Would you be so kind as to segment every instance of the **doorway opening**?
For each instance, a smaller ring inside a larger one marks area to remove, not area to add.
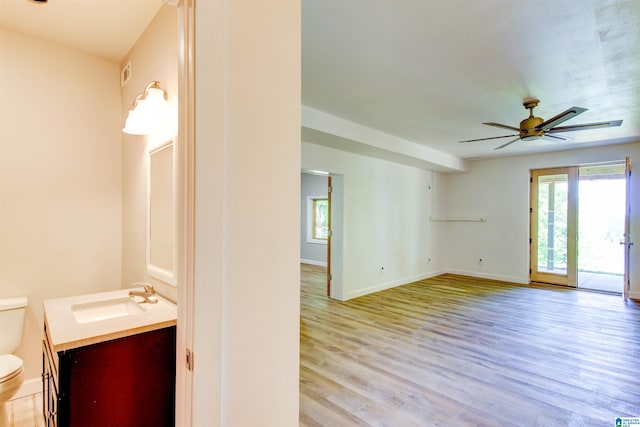
[[[344,300],[343,277],[343,265],[344,241],[343,237],[344,199],[344,175],[315,170],[303,169],[301,173],[301,236],[300,263],[318,267],[313,269],[316,273],[322,271],[325,278],[325,295],[333,299]]]
[[[608,165],[585,166],[579,168],[578,213],[578,254],[577,263],[578,273],[577,287],[585,289],[619,293],[623,293],[624,277],[624,235],[626,194],[625,167],[623,163]]]
[[[531,281],[576,287],[584,289],[615,293],[624,293],[626,279],[625,244],[628,198],[628,162],[613,162],[600,164],[537,170],[531,171],[531,260],[530,275]]]
[[[306,264],[323,268],[326,276],[326,291],[327,297],[331,295],[330,283],[331,223],[330,211],[331,201],[331,177],[327,172],[311,171],[312,172],[302,171],[301,188],[301,237],[300,260],[301,264]]]

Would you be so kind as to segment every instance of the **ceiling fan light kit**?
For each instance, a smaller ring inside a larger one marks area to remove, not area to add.
[[[495,149],[501,149],[519,140],[526,141],[532,141],[544,138],[565,141],[570,138],[564,136],[556,135],[557,133],[620,126],[623,120],[618,120],[557,127],[560,124],[586,111],[586,108],[578,107],[574,106],[547,120],[534,116],[533,109],[539,105],[540,101],[536,99],[531,99],[523,102],[524,108],[529,110],[529,117],[521,121],[518,128],[493,122],[486,122],[482,124],[486,125],[511,130],[519,133],[509,135],[460,141],[460,143],[472,142],[511,137],[516,137]]]

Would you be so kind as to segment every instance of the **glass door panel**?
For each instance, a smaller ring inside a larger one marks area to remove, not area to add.
[[[578,248],[578,258],[577,262],[578,278],[578,287],[594,290],[622,293],[624,280],[624,246],[620,244],[624,238],[625,200],[625,163],[610,163],[579,167]]]
[[[559,174],[555,175],[538,176],[538,263],[537,270],[541,271],[566,275],[567,271],[567,231],[568,227],[567,216],[568,174]]]
[[[576,184],[577,172],[574,167],[532,171],[531,192],[531,281],[576,286],[575,266],[576,240]]]

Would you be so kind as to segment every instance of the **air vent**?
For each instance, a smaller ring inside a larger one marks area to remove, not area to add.
[[[121,71],[121,88],[125,86],[130,79],[131,77],[131,62],[129,61],[124,67]]]

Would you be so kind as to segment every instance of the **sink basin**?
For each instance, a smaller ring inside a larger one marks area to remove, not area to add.
[[[146,311],[128,296],[118,298],[96,301],[72,305],[71,308],[76,321],[81,324],[94,322],[109,319],[122,317],[140,313]]]

